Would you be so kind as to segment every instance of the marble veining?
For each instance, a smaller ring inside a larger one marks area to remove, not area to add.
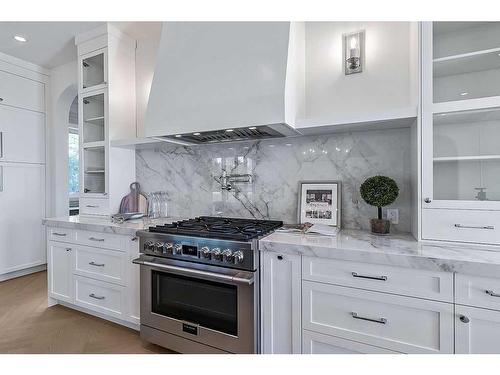
[[[402,234],[387,236],[376,236],[366,231],[352,230],[342,230],[336,237],[313,235],[294,234],[278,232],[273,233],[259,241],[259,251],[269,251],[315,257],[398,266],[419,269],[464,273],[489,277],[500,277],[500,246],[469,245],[462,244],[431,242],[418,242],[410,235]]]
[[[306,180],[342,180],[342,227],[354,229],[369,229],[369,218],[376,216],[376,208],[367,205],[359,196],[359,185],[368,177],[378,174],[391,176],[400,186],[400,195],[392,207],[400,208],[400,223],[394,226],[394,231],[410,232],[410,129],[391,129],[337,134],[224,144],[202,145],[187,147],[165,143],[159,146],[140,148],[136,153],[136,176],[145,192],[166,191],[169,197],[169,214],[173,216],[193,217],[199,215],[216,215],[265,219],[277,219],[289,223],[297,222],[298,182]],[[252,183],[236,183],[231,191],[221,189],[220,177],[224,168],[229,173],[252,175]]]

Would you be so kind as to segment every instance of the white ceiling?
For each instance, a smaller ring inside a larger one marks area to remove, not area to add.
[[[95,28],[104,24],[104,22],[0,22],[0,52],[2,52],[50,69],[76,59],[76,48],[74,44],[74,36],[78,34]],[[141,38],[156,32],[161,28],[161,23],[157,22],[114,22],[113,24],[122,31],[136,38]],[[29,42],[23,43],[19,43],[13,39],[13,35],[21,35],[27,38]]]

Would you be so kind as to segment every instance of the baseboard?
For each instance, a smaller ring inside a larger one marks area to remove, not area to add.
[[[68,308],[70,308],[90,315],[95,316],[102,319],[107,320],[120,325],[125,326],[134,330],[139,331],[141,326],[138,324],[123,320],[113,317],[82,307],[66,302],[57,300],[57,303]]]
[[[0,275],[0,282],[19,277],[38,272],[43,271],[47,269],[47,265],[45,264],[44,264],[24,269],[11,272],[3,274]]]

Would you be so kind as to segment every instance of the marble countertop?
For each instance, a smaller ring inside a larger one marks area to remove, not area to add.
[[[410,234],[396,234],[388,236],[377,236],[361,230],[343,230],[335,237],[275,232],[260,240],[259,247],[261,251],[270,251],[308,256],[399,266],[412,268],[465,273],[490,277],[500,277],[500,246],[465,245],[442,242],[418,242]]]
[[[181,218],[167,218],[155,219],[145,218],[127,221],[121,224],[113,223],[109,217],[103,217],[81,216],[78,215],[74,216],[68,216],[49,218],[45,218],[42,223],[47,226],[52,226],[64,228],[86,230],[125,235],[135,235],[136,231],[145,229],[153,225],[159,225],[179,220]]]

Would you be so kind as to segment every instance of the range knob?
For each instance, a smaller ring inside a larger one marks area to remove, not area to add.
[[[202,246],[201,252],[201,256],[205,259],[210,259],[211,255],[211,251],[210,251],[209,247],[205,247],[207,246],[203,247]]]
[[[242,251],[237,251],[233,253],[234,258],[234,262],[237,263],[242,263],[244,258],[244,255]]]
[[[165,245],[161,242],[156,242],[154,245],[154,252],[161,253],[163,250],[163,245]]]
[[[171,243],[165,243],[163,247],[163,254],[172,254],[173,252],[173,244]]]
[[[182,253],[182,245],[180,244],[175,244],[173,250],[173,254],[176,255],[181,255]]]
[[[225,249],[222,253],[223,261],[227,263],[233,263],[234,257],[234,256],[231,250],[229,249]]]
[[[144,250],[153,251],[154,249],[154,243],[151,241],[146,241],[144,244]]]
[[[223,260],[222,259],[222,254],[219,248],[215,248],[211,250],[211,259],[219,261]]]

